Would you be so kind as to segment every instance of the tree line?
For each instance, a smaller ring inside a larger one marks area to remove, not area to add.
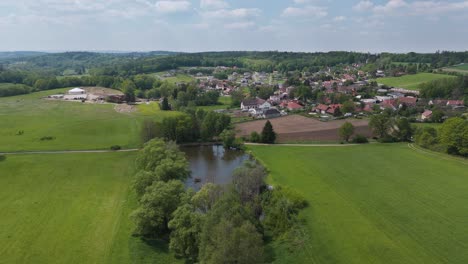
[[[189,263],[262,263],[273,260],[271,255],[265,249],[265,245],[270,241],[281,238],[299,248],[303,238],[299,236],[297,216],[300,210],[307,206],[306,201],[294,191],[284,188],[268,188],[264,181],[267,174],[265,168],[254,162],[247,162],[233,173],[232,185],[222,186],[209,183],[204,185],[200,191],[195,192],[191,189],[185,189],[183,182],[190,174],[187,160],[174,142],[165,142],[156,138],[148,142],[140,152],[136,161],[138,172],[134,178],[133,188],[138,198],[138,208],[131,214],[135,224],[134,234],[141,237],[168,241],[170,250],[179,258],[184,258]]]

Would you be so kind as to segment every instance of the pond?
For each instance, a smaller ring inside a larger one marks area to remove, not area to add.
[[[190,168],[192,172],[191,177],[186,181],[186,185],[193,188],[194,190],[198,190],[205,184],[210,182],[217,184],[229,184],[232,179],[232,174],[234,170],[242,165],[245,161],[250,159],[249,155],[242,151],[228,150],[224,149],[224,147],[220,145],[214,145],[212,146],[199,146],[181,147],[181,150],[186,153],[187,158],[190,163]]]

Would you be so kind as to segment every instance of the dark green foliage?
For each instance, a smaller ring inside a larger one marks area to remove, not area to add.
[[[121,88],[122,92],[123,91],[125,97],[125,101],[128,103],[135,102],[136,99],[135,94],[136,87],[134,83],[130,80],[126,80],[122,83]]]
[[[431,127],[425,127],[420,129],[419,128],[416,132],[415,137],[415,143],[419,145],[426,148],[430,148],[434,145],[437,144],[437,131],[435,128]]]
[[[33,88],[29,86],[21,84],[4,83],[0,83],[0,97],[14,96],[15,95],[27,94],[33,91]]]
[[[436,98],[457,99],[464,100],[464,96],[468,94],[468,76],[462,76],[464,77],[442,79],[433,81],[428,83],[425,83],[420,86],[421,97],[426,98]]]
[[[185,201],[186,197],[184,184],[178,180],[174,180],[167,182],[155,181],[151,186],[147,187],[143,195],[139,200],[139,207],[131,214],[135,222],[135,234],[147,237],[157,237],[166,234],[168,231],[168,224],[172,217],[173,212]]]
[[[347,142],[349,142],[350,137],[354,134],[354,130],[355,130],[354,126],[350,123],[349,122],[345,122],[339,129],[339,134],[341,138]]]
[[[121,149],[121,146],[119,145],[114,145],[109,148],[112,150],[117,151]]]
[[[368,143],[369,142],[367,138],[368,137],[362,136],[364,135],[357,134],[352,140],[353,143],[360,144]]]
[[[396,132],[394,133],[396,138],[400,141],[408,142],[412,140],[413,132],[414,134],[414,129],[407,118],[400,118],[396,120]]]
[[[166,97],[164,97],[162,101],[160,106],[161,110],[166,111],[171,110],[171,108],[169,104],[168,98]]]
[[[267,121],[262,131],[261,136],[261,142],[264,143],[270,144],[274,144],[276,140],[276,133],[275,133],[271,123],[270,121]]]
[[[386,114],[379,114],[371,116],[370,120],[369,125],[373,131],[374,135],[378,136],[380,138],[386,137],[388,135],[388,131],[391,125],[391,117]]]
[[[232,184],[242,203],[243,204],[255,202],[262,189],[264,185],[264,180],[266,176],[266,171],[264,167],[258,164],[251,162],[246,162],[243,166],[235,170],[233,174]]]
[[[290,189],[279,187],[271,191],[268,191],[263,194],[262,201],[262,205],[264,209],[265,219],[263,222],[265,228],[275,236],[280,235],[292,228],[297,224],[297,216],[300,210],[305,208],[307,205],[307,201],[298,193]]]
[[[254,225],[250,220],[251,217],[248,209],[241,205],[239,200],[235,195],[231,193],[219,200],[208,214],[200,238],[200,262],[205,263],[263,263],[263,242],[262,237]]]
[[[0,162],[5,161],[6,160],[6,156],[2,155],[0,155]]]
[[[145,143],[152,139],[156,138],[161,136],[160,125],[150,119],[145,119],[143,122],[140,134],[142,142]]]
[[[261,135],[255,131],[253,131],[252,133],[251,131],[250,137],[250,141],[254,143],[258,143],[261,142]]]
[[[196,211],[189,203],[179,206],[173,214],[172,220],[168,224],[168,226],[172,231],[170,235],[170,242],[169,246],[176,256],[185,258],[191,262],[195,262],[198,258],[200,239],[200,233],[201,233],[204,220],[204,215]]]
[[[468,120],[460,118],[450,118],[445,121],[442,125],[439,130],[438,137],[439,142],[445,146],[449,154],[461,155],[462,156],[468,156]]]

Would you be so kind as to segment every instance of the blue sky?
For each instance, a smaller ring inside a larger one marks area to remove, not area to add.
[[[345,50],[349,51],[380,52],[384,51],[397,52],[432,52],[438,50],[468,50],[468,0],[389,0],[352,0],[348,1],[326,0],[131,0],[0,0],[0,51],[21,50],[44,50],[49,51],[100,50],[143,51],[156,50],[195,51],[248,50],[315,51]]]

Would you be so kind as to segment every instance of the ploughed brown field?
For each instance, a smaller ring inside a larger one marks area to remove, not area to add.
[[[278,136],[277,141],[281,143],[303,141],[336,141],[340,140],[338,132],[341,125],[346,122],[352,123],[355,127],[355,134],[360,134],[369,137],[373,136],[368,124],[368,120],[361,120],[353,119],[339,120],[324,122],[314,119],[298,115],[292,115],[278,118],[270,119],[274,129]],[[236,129],[239,136],[248,136],[251,132],[256,131],[260,133],[267,120],[258,120],[256,121],[237,124]]]

